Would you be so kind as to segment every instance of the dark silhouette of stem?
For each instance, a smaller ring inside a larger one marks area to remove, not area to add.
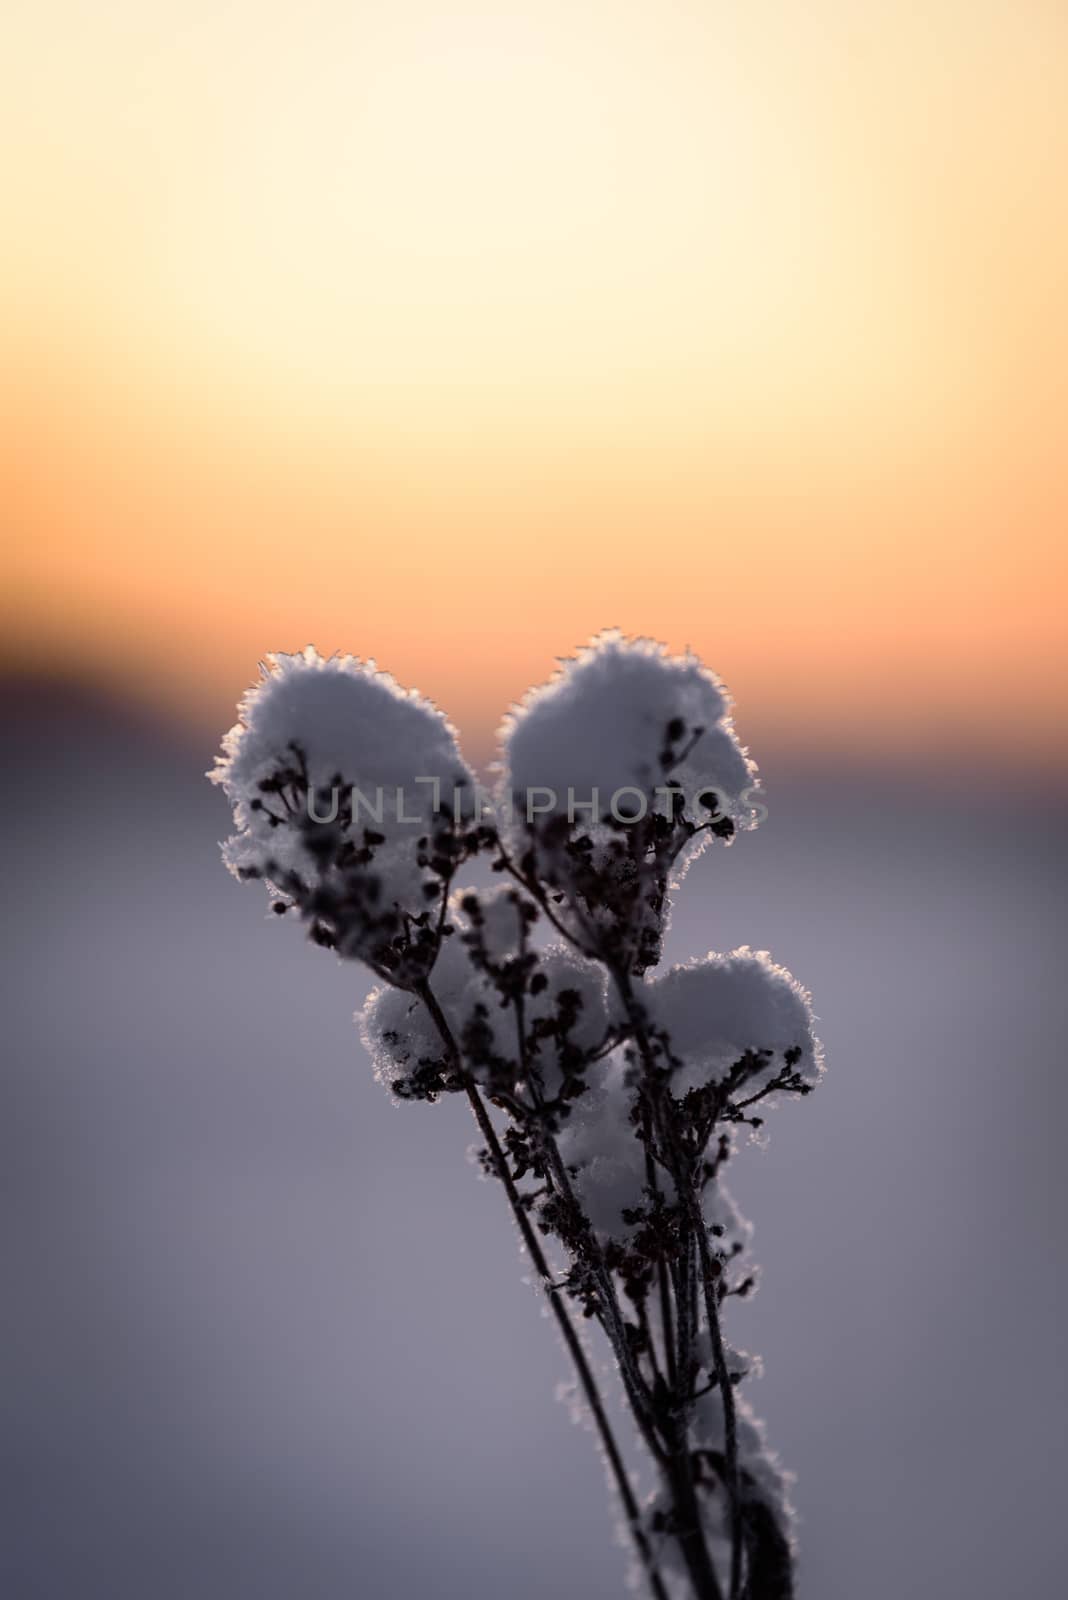
[[[676,1391],[678,1376],[672,1306],[670,1273],[666,1260],[661,1256],[658,1262],[658,1286],[667,1381],[672,1392]],[[659,1194],[659,1182],[651,1148],[651,1120],[649,1110],[646,1106],[643,1111],[643,1142],[645,1150],[646,1185],[654,1196]],[[680,1320],[684,1313],[680,1310]]]
[[[708,1242],[707,1232],[697,1199],[691,1190],[687,1197],[687,1204],[691,1211],[701,1264],[705,1303],[713,1356],[713,1365],[721,1395],[724,1415],[726,1476],[731,1502],[731,1567],[730,1600],[738,1600],[741,1589],[742,1525],[742,1506],[738,1467],[737,1424],[733,1385],[730,1380],[718,1308],[717,1270]]]
[[[467,1078],[452,1030],[428,983],[424,981],[416,990],[429,1011],[457,1071],[464,1077],[466,1094],[480,1132],[487,1145],[531,1261],[540,1276],[601,1439],[634,1542],[640,1556],[655,1600],[668,1600],[667,1592],[658,1572],[629,1478],[588,1360],[513,1179],[497,1135],[477,1087]]]
[[[600,1294],[600,1320],[618,1361],[623,1382],[642,1436],[654,1459],[663,1462],[663,1450],[658,1437],[648,1389],[628,1343],[624,1319],[600,1245],[578,1202],[556,1141],[549,1129],[545,1118],[540,1073],[531,1061],[527,1045],[524,1001],[520,994],[513,999],[517,1028],[517,1040],[521,1071],[538,1116],[538,1139],[549,1164],[549,1180],[564,1198],[577,1225],[581,1227],[584,1247],[594,1268]],[[526,931],[521,916],[519,922],[519,943],[521,955],[526,952]]]
[[[733,1390],[728,1373],[717,1298],[716,1269],[708,1242],[707,1231],[688,1163],[679,1150],[670,1128],[663,1126],[664,1118],[656,1115],[657,1099],[655,1081],[657,1066],[641,1008],[635,997],[629,974],[620,967],[614,967],[613,975],[628,1017],[648,1081],[659,1141],[681,1204],[697,1242],[713,1361],[724,1413],[726,1486],[730,1503],[731,1545],[730,1600],[740,1600],[743,1538],[742,1509],[738,1470],[737,1427]]]

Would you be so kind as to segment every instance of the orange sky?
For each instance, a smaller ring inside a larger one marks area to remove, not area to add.
[[[461,6],[430,0],[199,3],[45,0],[0,25],[9,90],[0,109],[3,154],[0,495],[7,542],[3,652],[9,666],[66,668],[220,722],[265,650],[315,644],[369,655],[444,703],[479,755],[503,705],[597,627],[613,624],[698,649],[735,689],[744,737],[881,756],[909,746],[986,758],[1019,751],[1047,766],[1062,760],[1068,471],[1068,14],[1052,0],[737,4],[551,0]]]

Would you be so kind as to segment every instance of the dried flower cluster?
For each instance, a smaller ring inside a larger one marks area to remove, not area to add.
[[[657,1599],[784,1600],[793,1594],[794,1544],[784,1481],[738,1388],[753,1365],[724,1340],[724,1304],[754,1287],[747,1231],[722,1181],[740,1127],[759,1127],[766,1103],[811,1091],[822,1069],[807,993],[764,953],[741,949],[657,973],[673,893],[698,850],[755,823],[755,769],[735,737],[724,687],[696,661],[611,632],[598,638],[512,713],[504,726],[495,808],[485,809],[448,723],[432,706],[354,658],[275,657],[244,701],[213,776],[233,802],[237,832],[223,849],[232,871],[267,882],[276,911],[302,917],[316,942],[370,966],[379,981],[362,1014],[363,1036],[381,1078],[398,1098],[431,1102],[447,1092],[466,1095],[482,1135],[482,1163],[501,1182],[574,1364],[647,1582]],[[603,1329],[658,1487],[641,1505],[616,1441],[578,1325],[591,1318]],[[457,886],[458,874],[479,855],[501,876],[493,889]]]

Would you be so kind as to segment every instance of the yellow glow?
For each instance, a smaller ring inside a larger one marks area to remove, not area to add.
[[[267,649],[315,643],[370,654],[440,698],[483,741],[501,702],[595,628],[612,623],[699,648],[737,688],[751,733],[877,749],[922,740],[984,750],[1009,712],[1022,750],[1044,749],[1062,689],[1068,283],[1068,28],[1044,1],[932,4],[587,0],[273,4],[42,0],[5,24],[3,261],[2,507],[13,537],[5,653],[17,662],[60,661],[218,715]]]

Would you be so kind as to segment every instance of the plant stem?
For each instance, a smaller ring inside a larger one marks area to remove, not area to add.
[[[625,1385],[640,1429],[670,1483],[678,1517],[677,1537],[698,1600],[721,1600],[721,1590],[702,1532],[699,1507],[693,1481],[685,1418],[664,1428],[666,1451],[660,1448],[655,1436],[651,1440],[630,1384]],[[547,1147],[564,1194],[577,1209],[577,1204],[554,1140],[548,1138]],[[591,1231],[587,1242],[594,1260],[607,1284],[601,1295],[613,1296],[608,1304],[622,1320],[613,1294],[610,1276],[604,1266],[596,1240]],[[663,1331],[666,1350],[670,1351],[670,1320]],[[606,1327],[605,1331],[612,1338],[612,1331]]]
[[[696,1491],[693,1479],[685,1423],[678,1428],[678,1446],[672,1455],[666,1472],[678,1515],[678,1523],[675,1533],[697,1600],[722,1600],[722,1591],[704,1537]]]
[[[669,1387],[674,1392],[677,1386],[678,1376],[677,1353],[675,1348],[670,1275],[667,1262],[662,1255],[657,1264],[658,1285],[666,1372]],[[650,1112],[647,1106],[643,1109],[643,1141],[645,1148],[646,1185],[654,1196],[659,1195],[659,1183],[651,1147],[652,1136]],[[680,1319],[683,1314],[680,1308]],[[688,1384],[688,1376],[684,1380]]]
[[[595,1234],[586,1221],[575,1194],[555,1139],[542,1129],[542,1145],[550,1165],[550,1178],[582,1227],[582,1240],[594,1269],[601,1302],[599,1319],[619,1364],[622,1380],[641,1434],[654,1459],[663,1463],[664,1451],[657,1434],[648,1389],[628,1343],[624,1318],[618,1302],[611,1276]],[[542,1104],[537,1086],[531,1077],[530,1083],[536,1109],[541,1110]]]
[[[695,1214],[694,1224],[701,1264],[705,1303],[713,1355],[713,1364],[720,1391],[724,1414],[726,1472],[731,1503],[731,1569],[730,1600],[738,1600],[741,1582],[742,1528],[742,1508],[738,1469],[737,1426],[733,1387],[728,1370],[717,1301],[718,1293],[716,1267],[709,1247],[707,1233],[697,1200],[691,1189],[686,1201]]]
[[[641,1559],[655,1600],[669,1600],[657,1568],[630,1481],[588,1360],[561,1294],[554,1282],[542,1248],[514,1182],[497,1135],[477,1087],[467,1078],[452,1030],[426,980],[416,990],[429,1011],[456,1070],[464,1077],[466,1094],[480,1132],[486,1142],[530,1258],[541,1279],[592,1415],[637,1549]]]
[[[594,1269],[600,1297],[599,1319],[618,1362],[622,1380],[643,1440],[656,1461],[662,1463],[664,1453],[658,1434],[649,1391],[628,1341],[625,1319],[620,1308],[613,1281],[597,1237],[587,1220],[574,1192],[568,1172],[545,1116],[540,1070],[530,1057],[526,1031],[524,998],[519,994],[513,998],[520,1069],[537,1114],[537,1139],[550,1165],[549,1179],[562,1196],[582,1234],[582,1241]],[[518,932],[520,955],[525,956],[527,948],[527,932],[524,920],[520,914]]]
[[[731,1543],[730,1600],[740,1600],[743,1527],[738,1469],[737,1428],[733,1389],[730,1382],[720,1322],[714,1264],[708,1242],[707,1231],[690,1170],[692,1164],[682,1156],[670,1127],[663,1126],[664,1118],[660,1116],[655,1081],[657,1068],[643,1013],[635,997],[629,974],[618,966],[612,969],[646,1073],[662,1151],[668,1163],[671,1177],[697,1243],[714,1368],[719,1388],[724,1415],[726,1486],[730,1503]]]

